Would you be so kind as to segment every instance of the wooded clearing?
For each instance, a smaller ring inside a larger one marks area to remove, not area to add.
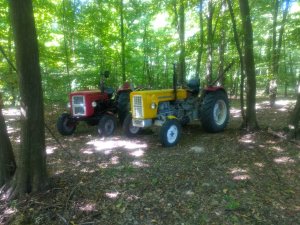
[[[174,225],[215,224],[300,224],[300,181],[299,177],[300,143],[300,0],[257,1],[253,0],[50,0],[9,0],[0,2],[0,225],[55,224],[61,225],[120,224],[167,224]]]

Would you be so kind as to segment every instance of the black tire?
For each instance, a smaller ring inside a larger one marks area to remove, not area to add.
[[[201,121],[204,128],[207,132],[209,132],[214,133],[223,131],[227,125],[227,124],[229,120],[229,105],[228,98],[226,93],[222,91],[217,91],[215,92],[211,92],[207,94],[204,98],[204,99],[201,110]]]
[[[140,132],[142,128],[133,126],[132,123],[132,117],[130,113],[126,116],[126,117],[123,123],[123,133],[124,133],[126,137],[133,137],[137,136]]]
[[[99,136],[109,136],[113,135],[114,132],[116,128],[116,120],[114,116],[109,114],[104,114],[99,121],[98,126],[98,132]]]
[[[169,119],[163,124],[160,130],[160,141],[164,147],[171,147],[176,145],[177,144],[181,137],[182,131],[180,122],[176,119]]]
[[[117,103],[118,113],[118,117],[120,124],[124,124],[123,123],[126,117],[129,113],[130,109],[130,91],[123,91],[118,94]]]
[[[71,118],[70,114],[66,113],[64,113],[58,118],[57,123],[57,129],[61,135],[68,136],[73,134],[76,128],[77,124],[77,122],[73,119]]]

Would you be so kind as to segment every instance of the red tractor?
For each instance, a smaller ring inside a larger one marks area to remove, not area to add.
[[[101,74],[100,90],[92,90],[76,91],[69,94],[69,103],[70,111],[62,113],[57,122],[57,128],[60,134],[65,135],[72,135],[80,121],[85,121],[89,125],[93,126],[98,125],[98,134],[101,136],[109,136],[113,134],[115,130],[117,122],[116,117],[118,114],[119,121],[122,123],[126,116],[129,111],[129,95],[132,90],[129,83],[125,83],[121,88],[115,91],[111,88],[106,88],[104,85],[104,79],[109,77],[109,73],[110,72],[106,71]]]

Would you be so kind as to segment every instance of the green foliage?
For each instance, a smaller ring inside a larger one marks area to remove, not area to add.
[[[38,34],[41,66],[43,75],[44,94],[47,101],[53,102],[66,100],[67,93],[75,89],[92,88],[97,88],[101,71],[110,70],[112,75],[109,80],[109,86],[118,87],[122,81],[119,1],[108,0],[91,0],[87,1],[73,0],[56,0],[44,1],[34,1],[35,20]],[[177,29],[178,3],[174,1],[142,1],[138,0],[124,1],[124,25],[126,77],[137,86],[156,88],[171,87],[172,81],[172,64],[179,61],[179,39]],[[226,74],[225,85],[233,92],[237,92],[237,84],[240,80],[239,62],[232,31],[232,26],[227,6],[221,4],[221,1],[213,1],[214,12],[213,17],[213,80],[217,78],[220,68],[220,44],[225,37],[224,68],[233,60],[236,65]],[[270,76],[272,37],[272,15],[274,8],[273,2],[265,0],[251,4],[251,10],[254,33],[254,47],[258,87],[264,87]],[[203,82],[206,75],[207,53],[207,22],[205,18],[207,11],[207,1],[203,0],[203,12],[199,7],[199,1],[185,1],[186,51],[186,66],[188,78],[195,75],[200,43],[200,32],[199,17],[202,12],[204,19],[203,27],[204,37],[204,46],[200,68],[200,77]],[[283,45],[279,68],[279,85],[295,86],[299,68],[299,40],[299,2],[293,2],[285,29]],[[10,104],[15,104],[18,97],[18,78],[1,54],[0,59],[0,89],[4,94],[5,101]],[[0,4],[0,42],[10,59],[14,62],[14,48],[9,20],[7,2],[3,0]],[[234,9],[237,20],[237,27],[241,38],[238,4],[233,4]],[[279,9],[279,21],[282,16],[283,9]]]

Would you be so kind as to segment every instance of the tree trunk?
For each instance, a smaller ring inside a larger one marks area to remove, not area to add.
[[[229,9],[232,23],[233,29],[234,38],[236,46],[240,61],[241,78],[240,85],[240,98],[241,110],[241,114],[243,119],[243,123],[245,123],[246,119],[244,107],[245,103],[244,102],[244,84],[245,80],[244,65],[244,60],[241,45],[239,37],[237,30],[237,27],[234,13],[231,0],[227,0],[227,2]]]
[[[294,109],[290,116],[289,123],[289,137],[291,138],[295,138],[299,128],[300,114],[300,86],[299,84],[298,89],[297,101]]]
[[[275,0],[274,12],[273,17],[273,33],[272,54],[272,77],[273,79],[269,82],[269,86],[270,92],[274,92],[270,94],[270,98],[275,98],[274,100],[276,99],[277,91],[277,89],[275,93],[271,88],[271,84],[276,84],[277,87],[277,82],[279,71],[279,64],[283,39],[284,29],[287,18],[289,6],[290,4],[290,0],[285,1],[287,2],[282,2],[285,4],[285,8],[284,8],[282,20],[281,25],[279,32],[279,36],[277,30],[277,26],[279,6],[279,0]],[[278,36],[278,41],[277,40],[277,34]]]
[[[41,75],[39,63],[39,59],[37,38],[34,20],[33,9],[31,0],[9,0],[9,4],[16,51],[16,59],[20,82],[21,110],[21,140],[20,151],[17,160],[17,169],[15,174],[14,185],[15,190],[14,194],[19,195],[24,193],[35,192],[41,190],[45,187],[47,181],[46,164],[45,139],[44,124],[43,95],[41,81]]]
[[[178,28],[179,32],[180,46],[179,65],[179,84],[184,85],[185,83],[186,70],[185,59],[185,5],[184,0],[180,0],[179,11],[179,24]]]
[[[226,36],[226,25],[225,20],[222,20],[221,23],[221,38],[219,46],[219,65],[218,72],[219,82],[221,86],[224,86],[225,82],[224,66],[225,62],[225,55],[226,41],[227,43]],[[221,8],[224,7],[225,7],[225,1],[222,1]],[[224,16],[225,13],[224,10],[221,10],[221,16]]]
[[[256,117],[256,112],[255,108],[256,102],[256,82],[255,65],[254,61],[253,42],[253,33],[251,20],[250,11],[248,0],[239,0],[241,18],[242,20],[242,25],[244,37],[244,58],[245,72],[247,79],[247,86],[246,90],[247,94],[246,99],[246,117],[243,126],[245,128],[248,130],[253,130],[258,129],[258,125]]]
[[[208,6],[207,25],[207,54],[206,79],[208,85],[210,85],[212,83],[213,65],[213,28],[212,24],[213,16],[213,10],[214,12],[213,4],[212,0],[209,0]]]
[[[125,59],[126,61],[125,52],[125,40],[124,23],[124,5],[123,0],[120,0],[120,20],[121,38],[121,69],[122,79],[123,83],[126,82],[126,64]]]
[[[7,131],[5,121],[2,112],[3,107],[2,102],[2,97],[0,92],[0,144],[1,142],[0,149],[0,187],[1,187],[6,183],[11,180],[11,179],[14,174],[16,167],[16,165],[12,147]]]
[[[200,6],[199,11],[199,16],[200,34],[199,47],[198,52],[196,68],[196,76],[199,77],[200,77],[200,69],[202,60],[202,56],[204,48],[204,33],[203,16],[203,0],[200,0],[199,3]]]

